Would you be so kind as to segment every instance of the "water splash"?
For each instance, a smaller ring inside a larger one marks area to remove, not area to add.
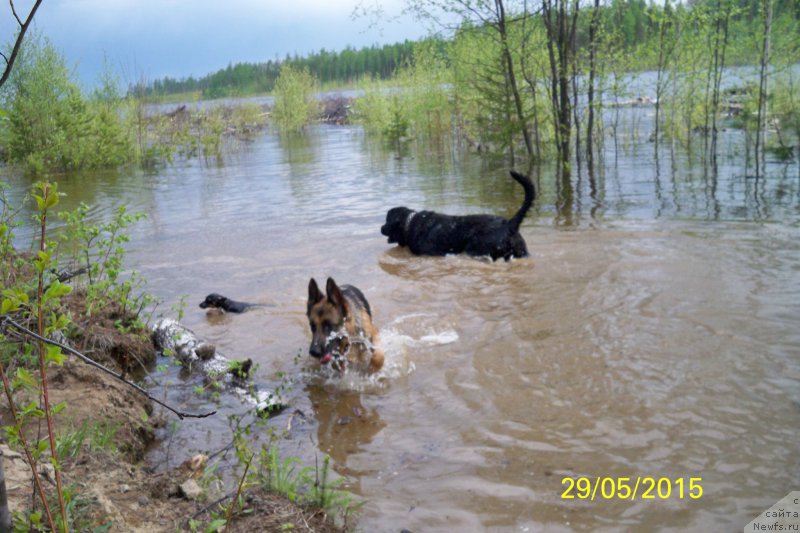
[[[387,388],[392,382],[410,375],[417,369],[413,359],[413,351],[422,347],[447,345],[456,342],[459,338],[458,332],[451,328],[438,329],[430,324],[436,320],[436,315],[423,313],[415,313],[399,317],[380,331],[380,345],[384,351],[385,358],[383,368],[374,374],[366,375],[347,369],[343,374],[331,365],[321,366],[316,375],[322,378],[324,383],[342,389],[362,392]]]
[[[458,333],[451,327],[439,327],[436,323],[438,316],[431,313],[413,313],[399,316],[382,331],[383,336],[396,336],[403,340],[404,345],[415,348],[450,344],[456,342],[459,338]],[[423,332],[419,337],[415,337],[419,332]]]

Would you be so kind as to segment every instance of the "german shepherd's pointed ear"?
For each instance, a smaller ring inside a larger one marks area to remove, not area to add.
[[[307,312],[310,312],[311,308],[317,303],[321,301],[324,297],[323,293],[320,290],[314,278],[311,278],[309,284],[308,289],[308,293]]]
[[[348,308],[346,299],[333,279],[329,277],[327,281],[326,288],[327,298],[330,303],[340,310],[340,311],[344,317],[348,317]]]

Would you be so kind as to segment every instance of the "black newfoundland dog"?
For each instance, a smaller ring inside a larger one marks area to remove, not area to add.
[[[519,232],[519,227],[535,198],[536,192],[533,184],[528,177],[514,171],[510,171],[511,176],[523,187],[525,194],[524,200],[520,208],[512,218],[508,220],[500,216],[485,214],[454,216],[442,214],[431,211],[414,211],[405,207],[394,207],[387,212],[386,222],[381,229],[381,233],[388,237],[388,242],[408,247],[413,254],[439,256],[449,254],[465,253],[472,256],[488,256],[495,260],[528,257],[527,245]]]

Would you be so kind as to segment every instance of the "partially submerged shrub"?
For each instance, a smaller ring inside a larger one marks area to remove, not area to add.
[[[313,121],[319,112],[319,103],[314,94],[317,88],[317,82],[308,69],[298,69],[289,65],[284,65],[276,82],[275,89],[275,101],[272,113],[273,122],[282,132],[298,132]]]

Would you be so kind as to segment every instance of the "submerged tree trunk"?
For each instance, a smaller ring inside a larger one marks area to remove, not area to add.
[[[668,80],[665,81],[668,65],[676,48],[679,38],[679,34],[681,30],[679,19],[668,15],[670,0],[665,0],[663,10],[659,17],[658,25],[659,31],[659,49],[657,71],[656,91],[655,114],[655,127],[653,136],[655,143],[655,152],[658,153],[658,145],[661,132],[660,128],[662,101]]]
[[[704,169],[706,163],[711,160],[711,149],[709,145],[709,134],[711,131],[710,123],[712,114],[715,113],[714,109],[711,103],[712,97],[712,79],[715,75],[714,70],[716,61],[709,64],[708,70],[706,76],[706,82],[703,102],[704,116],[703,134],[704,142],[703,148],[704,152]],[[706,43],[711,47],[711,37],[709,36]]]
[[[594,0],[594,6],[589,31],[589,76],[587,94],[587,100],[588,112],[586,134],[587,165],[590,170],[590,177],[593,177],[592,169],[594,162],[593,140],[594,134],[594,94],[596,71],[597,30],[599,23],[599,13],[600,0]]]
[[[531,90],[531,95],[533,110],[533,124],[534,146],[534,159],[537,163],[541,161],[540,142],[540,131],[537,98],[537,91],[535,83],[530,84]]]
[[[579,133],[581,129],[579,110],[578,101],[579,103],[578,74],[577,61],[572,61],[572,100],[573,120],[576,133],[575,138],[575,157],[579,173],[582,160],[581,145],[581,136]]]
[[[714,51],[714,75],[711,108],[711,118],[712,116],[711,133],[710,158],[715,167],[717,160],[717,152],[718,130],[717,122],[720,102],[720,90],[723,70],[725,67],[725,55],[727,46],[730,12],[730,5],[726,5],[724,12],[717,14],[716,35],[716,41]],[[718,1],[718,10],[721,10],[722,7]]]
[[[534,151],[528,124],[525,115],[522,100],[519,89],[512,55],[509,47],[507,29],[505,8],[502,0],[495,0],[495,6],[497,17],[497,27],[500,35],[503,57],[505,62],[508,81],[513,98],[516,114],[523,136],[527,152],[529,158],[532,159],[534,155]]]
[[[539,89],[537,86],[537,80],[533,77],[526,66],[527,46],[527,40],[525,40],[521,52],[521,74],[527,85],[530,92],[531,100],[531,104],[533,111],[532,118],[534,158],[532,159],[537,163],[541,161],[541,150],[540,143],[541,135],[540,130],[538,101],[539,93]]]
[[[770,39],[773,9],[772,8],[772,0],[762,0],[762,5],[764,22],[763,29],[764,33],[760,61],[760,67],[758,101],[756,143],[755,148],[756,170],[756,176],[760,175],[764,157],[764,152],[766,143],[767,113],[768,70],[770,59]]]
[[[666,58],[665,44],[666,36],[666,23],[663,19],[660,24],[659,39],[659,51],[657,65],[656,94],[654,129],[655,151],[658,152],[658,145],[660,134],[660,116],[661,106],[663,99],[663,80]]]
[[[510,126],[512,126],[514,122],[514,118],[512,110],[513,105],[511,102],[512,98],[511,94],[512,90],[510,86],[511,82],[507,72],[505,74],[505,87],[504,96],[505,104],[503,108],[505,114],[504,121]],[[513,127],[506,128],[507,135],[505,140],[508,144],[509,163],[512,168],[516,166],[515,132]]]
[[[554,123],[559,161],[565,172],[565,176],[569,176],[571,131],[572,129],[572,103],[570,93],[570,81],[571,64],[574,54],[575,34],[579,5],[576,1],[573,7],[573,16],[569,17],[568,0],[542,0],[542,18],[548,38],[548,49],[552,78],[551,82],[552,90],[551,96],[553,104]]]

